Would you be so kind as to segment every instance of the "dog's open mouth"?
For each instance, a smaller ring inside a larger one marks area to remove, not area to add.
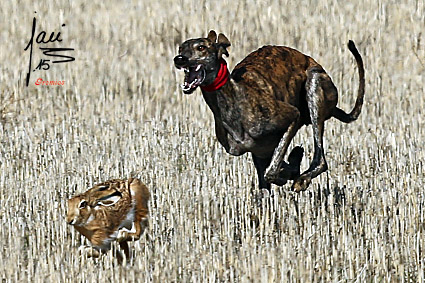
[[[203,65],[202,64],[198,64],[193,66],[183,68],[183,69],[185,73],[184,83],[181,85],[182,89],[185,94],[189,94],[193,92],[204,80],[205,78],[205,70]]]

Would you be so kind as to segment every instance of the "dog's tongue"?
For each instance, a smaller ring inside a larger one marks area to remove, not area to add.
[[[199,77],[200,72],[198,71],[191,70],[188,74],[187,81],[187,82],[192,83],[195,79]]]

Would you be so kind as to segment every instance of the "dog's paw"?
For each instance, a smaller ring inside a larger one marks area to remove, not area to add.
[[[271,183],[280,186],[282,186],[286,184],[289,178],[289,173],[288,175],[285,171],[281,170],[278,175],[274,174],[271,174],[267,172],[266,173],[264,176],[267,183]]]
[[[299,192],[303,191],[307,189],[311,182],[311,177],[307,176],[300,176],[299,178],[295,180],[292,186],[293,191],[298,192]]]
[[[290,175],[291,174],[284,169],[278,169],[270,167],[266,169],[264,176],[265,180],[267,183],[271,183],[276,185],[281,186],[285,185],[289,179]],[[285,163],[285,167],[289,167]]]

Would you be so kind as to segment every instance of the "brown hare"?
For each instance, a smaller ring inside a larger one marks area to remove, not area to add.
[[[76,230],[86,237],[91,243],[93,247],[84,247],[82,248],[89,257],[98,257],[109,250],[113,241],[117,241],[128,260],[130,257],[129,247],[127,242],[139,239],[148,224],[148,203],[150,196],[148,189],[139,179],[131,178],[126,180],[116,179],[110,180],[96,185],[84,193],[76,196],[68,200],[68,204],[67,223],[74,226]],[[118,250],[115,255],[119,263],[124,259]]]

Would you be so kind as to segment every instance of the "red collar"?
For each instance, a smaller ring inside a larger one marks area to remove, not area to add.
[[[220,67],[217,76],[212,84],[204,86],[201,86],[202,91],[211,92],[215,91],[219,89],[228,81],[229,77],[229,72],[228,70],[226,61],[222,58],[220,62]]]

